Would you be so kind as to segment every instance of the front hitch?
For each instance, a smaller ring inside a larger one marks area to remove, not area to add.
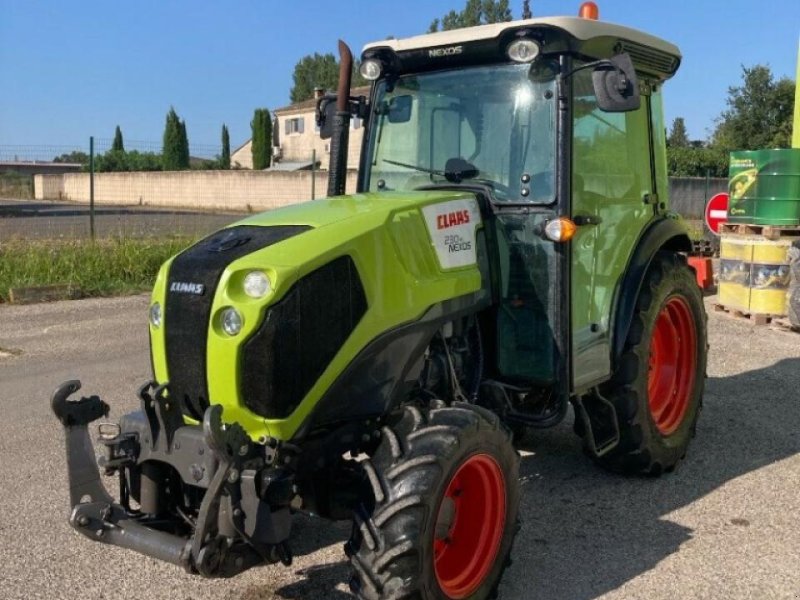
[[[171,465],[190,465],[189,470],[205,473],[195,477],[193,484],[208,483],[190,536],[183,536],[156,528],[149,515],[115,502],[102,483],[88,428],[89,424],[109,414],[109,406],[96,395],[71,401],[68,397],[81,389],[81,381],[71,380],[60,385],[52,395],[51,408],[64,427],[65,434],[71,513],[69,521],[73,528],[91,540],[127,548],[182,567],[189,572],[211,577],[228,577],[260,564],[291,561],[291,553],[286,542],[289,534],[289,508],[270,510],[257,495],[254,471],[244,469],[246,460],[253,457],[253,443],[239,424],[222,424],[222,406],[212,405],[206,410],[201,427],[184,425],[178,406],[169,400],[165,387],[150,383],[140,389],[142,411],[129,416],[128,424],[135,428],[103,443],[129,450],[133,436],[136,456],[110,454],[112,459],[105,462],[106,469],[113,464],[164,463]],[[195,464],[197,454],[205,458],[203,465]],[[263,543],[264,538],[275,543]]]
[[[74,506],[87,499],[91,502],[102,502],[111,503],[112,499],[101,482],[99,471],[96,465],[93,448],[88,431],[88,424],[102,417],[108,417],[110,407],[97,396],[84,397],[77,401],[71,401],[67,398],[81,389],[80,380],[70,380],[61,384],[53,393],[51,399],[51,408],[65,429],[67,464],[69,477],[70,505]]]

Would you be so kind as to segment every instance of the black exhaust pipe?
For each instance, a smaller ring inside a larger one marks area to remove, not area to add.
[[[346,183],[350,120],[349,101],[353,63],[353,57],[351,51],[345,42],[339,39],[338,46],[340,58],[340,66],[335,117],[333,123],[330,150],[329,178],[327,196],[329,197],[343,195],[345,191]]]

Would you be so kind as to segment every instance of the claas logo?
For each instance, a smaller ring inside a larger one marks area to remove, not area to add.
[[[468,210],[461,210],[448,213],[437,215],[437,229],[441,230],[454,226],[466,224],[470,222],[470,214]]]

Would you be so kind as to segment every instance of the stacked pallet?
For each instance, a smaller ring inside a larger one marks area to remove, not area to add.
[[[792,326],[800,328],[800,149],[731,153],[729,221],[721,227],[719,282],[719,308],[740,316],[746,316],[760,324],[787,317]]]

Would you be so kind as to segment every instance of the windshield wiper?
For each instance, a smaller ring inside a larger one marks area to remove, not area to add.
[[[444,170],[435,170],[420,166],[384,158],[383,161],[392,164],[445,177],[450,183],[459,183],[463,180],[476,178],[480,173],[477,167],[462,158],[458,157],[448,159]]]
[[[389,163],[395,165],[404,167],[419,171],[425,172],[442,176],[446,176],[444,171],[439,170],[429,169],[425,167],[420,166],[384,158],[383,162]]]

